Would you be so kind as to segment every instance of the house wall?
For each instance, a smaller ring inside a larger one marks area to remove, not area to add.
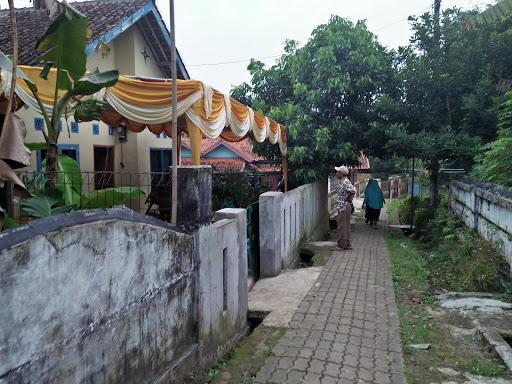
[[[509,264],[512,268],[512,188],[503,187],[495,184],[476,181],[468,178],[462,178],[459,180],[451,182],[450,189],[450,206],[452,210],[468,227],[476,229],[481,236],[486,239],[495,242],[499,246],[506,257]]]
[[[78,212],[35,221],[28,225],[0,235],[0,283],[0,323],[0,382],[21,384],[33,382],[78,383],[104,382],[113,383],[182,383],[191,372],[214,363],[246,331],[247,297],[247,262],[246,257],[245,210],[218,211],[217,221],[190,232],[178,231],[167,223],[123,209]]]
[[[59,144],[78,144],[80,153],[80,167],[82,171],[94,171],[94,146],[114,146],[115,163],[115,171],[129,173],[150,173],[150,148],[172,148],[172,140],[161,135],[158,137],[147,130],[137,134],[128,131],[128,140],[124,143],[120,143],[115,132],[110,136],[108,126],[101,122],[96,122],[79,123],[79,132],[68,135],[65,120],[62,118],[63,130],[59,138]],[[111,51],[99,50],[87,58],[87,70],[98,68],[102,71],[114,69],[118,69],[121,74],[151,77],[162,77],[162,73],[153,59],[150,48],[145,42],[137,26],[135,25],[126,30],[113,41],[107,44]],[[41,116],[34,111],[24,108],[17,113],[25,122],[27,129],[26,143],[45,142],[42,133],[35,130],[34,118]],[[31,166],[27,170],[37,170],[35,150],[32,154]],[[93,124],[99,124],[99,135],[93,135],[92,128]],[[146,52],[150,55],[145,62],[142,53],[146,45]],[[69,125],[74,120],[70,116]],[[133,184],[139,184],[135,180]]]
[[[238,155],[228,148],[224,147],[226,146],[221,145],[208,153],[203,157],[208,158],[232,158],[239,157],[239,155]]]
[[[259,196],[259,213],[260,221],[259,225],[260,237],[260,273],[262,277],[276,276],[283,269],[295,264],[297,260],[301,244],[306,240],[322,238],[328,230],[329,223],[327,189],[327,180],[322,180],[315,183],[304,185],[286,193],[278,192],[268,192]]]

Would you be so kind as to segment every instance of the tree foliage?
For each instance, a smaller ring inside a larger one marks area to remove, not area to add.
[[[483,180],[503,185],[512,187],[512,174],[511,170],[512,160],[512,92],[507,93],[507,99],[500,108],[498,128],[498,136],[496,140],[484,146],[484,152],[480,154],[476,157],[476,163],[472,169],[471,176]]]
[[[503,102],[502,84],[512,78],[512,27],[511,17],[470,29],[464,28],[469,20],[474,20],[478,12],[447,9],[441,14],[426,13],[417,17],[410,17],[412,32],[409,44],[394,51],[387,51],[368,30],[364,22],[353,23],[335,15],[327,23],[316,28],[307,43],[301,48],[295,40],[285,42],[285,52],[275,65],[267,68],[260,62],[252,60],[248,68],[252,76],[250,84],[242,84],[232,90],[232,95],[256,109],[268,114],[287,126],[289,154],[292,176],[300,183],[332,172],[332,164],[356,163],[359,150],[383,159],[398,156],[405,158],[416,157],[429,171],[434,204],[438,193],[438,173],[441,167],[471,168],[475,156],[482,146],[496,138],[498,106]],[[270,146],[259,146],[255,149],[268,158],[278,158],[278,152]]]
[[[284,55],[269,69],[260,62],[252,60],[248,68],[252,76],[251,85],[243,84],[232,90],[233,96],[248,103],[255,109],[268,114],[287,127],[290,168],[297,181],[309,181],[331,172],[334,165],[344,163],[357,163],[360,148],[367,147],[366,134],[375,118],[373,111],[376,103],[391,87],[393,77],[392,57],[367,28],[364,22],[353,23],[341,17],[333,16],[328,23],[317,27],[306,44],[300,49],[295,41],[286,41]],[[263,146],[256,149],[269,158],[278,156],[274,148]]]
[[[462,12],[456,9],[448,9],[442,15],[437,29],[435,15],[427,13],[419,17],[410,18],[413,32],[409,46],[400,48],[396,55],[395,67],[401,96],[384,113],[389,117],[392,124],[387,130],[387,148],[392,152],[402,155],[422,159],[431,176],[431,189],[434,205],[438,195],[438,171],[442,165],[469,168],[481,142],[488,142],[496,136],[496,104],[502,98],[496,86],[501,79],[510,77],[512,69],[509,64],[512,57],[510,42],[510,21],[465,31],[462,27],[466,21],[474,16],[475,12]]]

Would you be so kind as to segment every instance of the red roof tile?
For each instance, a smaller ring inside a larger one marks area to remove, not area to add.
[[[89,18],[89,27],[92,33],[92,39],[102,35],[123,20],[127,18],[138,9],[151,0],[130,0],[117,2],[97,1],[74,2],[70,4],[80,12]],[[51,23],[46,9],[41,9],[37,10],[32,7],[16,9],[16,15],[19,40],[19,64],[32,65],[37,63],[36,59],[37,55],[34,49],[37,40],[48,27]],[[5,9],[0,14],[0,50],[7,54],[12,54],[12,35],[8,13]]]
[[[239,142],[230,142],[226,141],[219,137],[220,138],[215,139],[211,139],[207,138],[203,139],[201,143],[201,157],[205,156],[211,151],[221,145],[223,145],[228,148],[234,152],[247,162],[252,162],[262,160],[264,160],[264,158],[252,152],[252,146],[251,142],[247,138]],[[185,147],[190,149],[190,141],[187,137],[182,138],[182,143]]]

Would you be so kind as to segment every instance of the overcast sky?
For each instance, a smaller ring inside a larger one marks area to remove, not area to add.
[[[268,64],[273,64],[276,56],[283,53],[283,42],[287,39],[297,40],[302,44],[307,41],[313,29],[320,24],[326,23],[333,14],[348,18],[354,21],[365,19],[370,30],[375,33],[382,44],[391,48],[395,48],[408,42],[410,31],[407,19],[409,15],[420,14],[431,9],[434,0],[247,0],[175,0],[175,8],[177,46],[191,77],[205,82],[224,92],[228,92],[232,86],[251,79],[246,69],[250,58],[257,58]],[[482,7],[495,1],[491,0],[442,0],[443,8],[455,6],[466,8]],[[169,18],[169,0],[155,0],[166,23]],[[30,0],[14,0],[17,7],[30,6]],[[7,0],[0,0],[1,9],[8,8]],[[219,64],[233,61],[242,61],[237,63]]]

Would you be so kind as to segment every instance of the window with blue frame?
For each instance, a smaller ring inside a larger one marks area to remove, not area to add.
[[[158,139],[162,136],[160,134],[155,134],[156,138]]]
[[[72,123],[71,121],[71,132],[74,133],[79,133],[79,124],[77,122],[73,121]]]
[[[36,131],[42,131],[44,127],[44,119],[42,118],[37,117],[35,118],[34,119],[34,127]]]
[[[162,136],[165,140],[167,137],[168,137],[166,133],[164,132],[163,131]]]
[[[109,125],[108,128],[108,133],[110,136],[114,136],[114,127]]]
[[[60,119],[58,125],[59,132],[62,132],[63,126],[62,122]]]
[[[58,153],[61,154],[66,155],[70,157],[75,160],[80,165],[80,155],[79,144],[58,144]],[[47,149],[40,149],[42,150],[37,150],[36,155],[37,170],[40,171],[42,167],[43,162],[46,157]]]
[[[93,125],[92,123],[92,131],[93,135],[99,135],[99,124],[94,123]]]

